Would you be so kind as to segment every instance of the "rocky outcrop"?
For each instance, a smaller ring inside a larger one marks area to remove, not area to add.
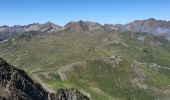
[[[89,100],[86,96],[82,95],[78,90],[74,89],[61,89],[56,93],[52,93],[54,94],[49,93],[39,84],[34,81],[27,75],[25,71],[21,70],[18,69],[11,65],[7,63],[4,59],[0,58],[0,100],[2,99],[3,100]]]
[[[22,70],[20,70],[10,65],[4,60],[1,57],[0,59],[0,97],[1,99],[10,100],[48,100],[48,98],[50,94],[44,89],[43,89],[41,85],[35,82]]]
[[[68,89],[62,90],[64,89],[59,89],[57,95],[57,100],[89,100],[89,98],[85,96],[84,96],[76,89]]]

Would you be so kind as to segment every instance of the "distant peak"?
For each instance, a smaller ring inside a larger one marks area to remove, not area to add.
[[[151,18],[147,19],[147,21],[156,21],[156,19],[154,18]]]
[[[9,28],[9,26],[5,25],[1,26],[0,27],[3,28]]]
[[[34,23],[27,25],[28,26],[37,25],[41,25],[38,23]]]
[[[55,24],[49,21],[48,21],[45,23],[43,24],[49,24],[47,25]]]
[[[84,23],[86,21],[81,20],[77,21],[80,23]]]

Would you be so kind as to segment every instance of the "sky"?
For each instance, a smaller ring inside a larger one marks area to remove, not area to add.
[[[98,22],[102,24],[108,23],[109,24],[125,24],[134,20],[153,18],[155,18],[161,20],[170,20],[170,0],[0,0],[0,25],[10,25],[8,26],[17,25],[24,25],[32,23],[44,23],[48,21],[49,21],[62,26],[66,24],[70,21],[77,21],[81,20]]]

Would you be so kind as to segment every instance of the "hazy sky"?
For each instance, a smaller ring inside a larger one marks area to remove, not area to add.
[[[21,24],[19,25],[27,24],[35,22],[43,23],[47,21],[50,21],[60,25],[64,25],[68,22],[71,21],[86,20],[91,21],[96,21],[102,23],[102,24],[107,23],[121,23],[123,24],[132,21],[136,19],[142,19],[153,18],[165,20],[170,20],[170,0],[0,0],[0,25],[8,25]]]

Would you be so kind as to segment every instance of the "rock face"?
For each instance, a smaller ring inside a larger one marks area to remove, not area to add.
[[[82,95],[78,90],[74,89],[62,89],[58,90],[58,93],[54,94],[56,93],[51,94],[46,91],[42,86],[34,81],[27,75],[25,71],[21,70],[18,69],[7,63],[4,59],[0,58],[0,100],[89,100],[86,96]]]
[[[89,100],[89,98],[85,96],[84,96],[76,89],[68,89],[62,90],[64,89],[59,89],[57,95],[57,100]]]
[[[0,59],[0,99],[15,100],[48,100],[49,93],[41,87],[41,85],[35,82],[29,77],[27,75],[23,70],[20,70],[8,64],[6,61],[1,58]]]

